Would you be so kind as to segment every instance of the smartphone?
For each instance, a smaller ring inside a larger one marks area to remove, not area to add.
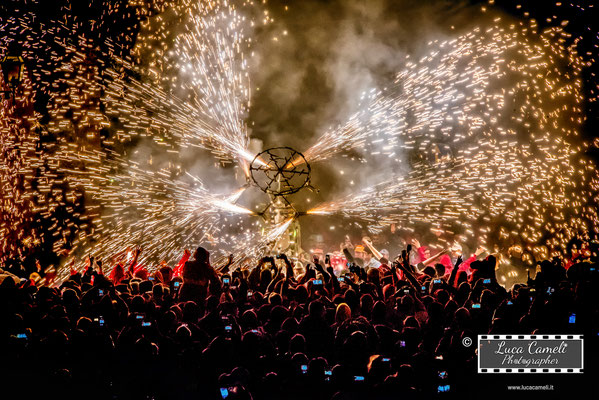
[[[228,285],[229,285],[230,281],[230,278],[226,277],[224,277],[223,280],[223,284]]]
[[[151,322],[147,321],[142,321],[142,322],[141,326],[144,327],[149,327],[151,326]]]
[[[508,300],[507,303],[507,305],[513,305],[513,302],[510,300]]]
[[[319,280],[314,280],[313,283],[313,285],[321,285],[323,284],[322,280],[318,279]]]
[[[441,284],[442,282],[442,280],[440,279],[434,279],[433,282],[435,284]]]
[[[143,320],[144,316],[143,314],[138,313],[135,315],[135,319],[138,320]]]
[[[491,279],[488,278],[483,280],[483,284],[489,284],[491,283]]]
[[[364,376],[354,376],[354,382],[364,382],[365,379]]]
[[[253,296],[253,289],[252,291],[251,289],[247,291],[247,297],[249,297]]]
[[[410,294],[410,290],[407,288],[405,288],[402,290],[405,295]]]
[[[227,388],[220,388],[220,392],[222,399],[226,399],[228,397],[229,393]]]
[[[19,339],[23,339],[27,340],[28,338],[26,333],[18,333],[20,334],[16,334],[16,338]]]
[[[326,265],[330,265],[330,255],[328,254],[326,254],[325,259],[325,263]]]
[[[153,281],[156,279],[152,276],[151,276],[149,277],[148,278],[149,281]]]
[[[427,291],[427,287],[423,285],[422,287],[421,285],[421,292],[424,293]]]
[[[389,362],[392,360],[389,358],[382,358],[382,362]]]
[[[479,303],[474,303],[476,304],[472,304],[472,308],[475,309],[479,309],[481,308],[481,304]]]
[[[345,277],[342,276],[337,279],[341,282],[345,282]]]
[[[225,333],[231,333],[232,331],[232,326],[230,325],[226,325],[224,329],[225,329]]]
[[[99,296],[104,296],[104,291],[103,289],[100,289],[98,290]]]
[[[302,364],[300,368],[302,373],[302,374],[306,374],[308,370],[308,366],[304,364],[303,365]]]
[[[449,392],[450,390],[450,385],[439,385],[437,389],[437,392],[440,393]]]
[[[554,293],[555,289],[552,287],[548,287],[547,289],[547,293],[548,295],[552,295]]]
[[[177,290],[179,289],[180,283],[179,281],[176,281],[172,284],[174,285],[174,289]]]
[[[446,379],[447,377],[447,371],[439,371],[438,374],[439,378],[442,379]]]
[[[576,315],[577,314],[573,313],[569,316],[569,323],[571,324],[575,324],[576,322]]]
[[[400,343],[400,347],[406,347],[406,342],[403,340],[401,340]]]
[[[330,377],[332,376],[332,371],[330,370],[325,370],[324,373],[325,377],[325,381],[330,381]]]

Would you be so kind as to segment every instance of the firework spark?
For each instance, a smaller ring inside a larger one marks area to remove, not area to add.
[[[537,244],[549,231],[557,238],[550,246],[564,248],[569,240],[579,232],[597,227],[597,214],[587,202],[595,196],[589,191],[589,183],[596,171],[585,157],[577,134],[584,119],[580,116],[583,97],[580,75],[586,63],[576,52],[575,46],[565,47],[563,38],[568,35],[559,27],[549,28],[534,40],[531,26],[497,25],[484,30],[479,28],[452,40],[430,43],[433,50],[416,62],[408,62],[391,87],[383,91],[373,91],[364,97],[365,107],[342,125],[325,133],[318,142],[304,153],[308,161],[321,161],[352,149],[371,156],[387,158],[395,162],[396,170],[387,181],[355,195],[319,206],[308,212],[314,214],[338,213],[364,219],[374,224],[396,222],[410,226],[415,222],[428,222],[444,226],[449,235],[459,230],[482,241],[511,238]],[[489,224],[501,228],[493,235],[489,234]]]

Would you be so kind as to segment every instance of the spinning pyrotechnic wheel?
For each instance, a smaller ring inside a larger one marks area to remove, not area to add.
[[[297,192],[309,184],[311,168],[302,153],[288,147],[277,147],[265,150],[257,155],[252,162],[250,166],[250,170],[251,176],[254,182],[260,189],[266,193],[277,196],[283,196],[292,194]]]

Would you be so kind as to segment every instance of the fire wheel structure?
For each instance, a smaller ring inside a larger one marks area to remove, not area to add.
[[[256,156],[250,165],[250,174],[254,183],[264,192],[276,196],[283,196],[296,193],[303,188],[309,185],[311,169],[303,154],[289,147],[275,147],[263,151]]]

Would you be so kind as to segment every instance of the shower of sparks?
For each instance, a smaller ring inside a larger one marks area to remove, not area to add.
[[[245,265],[247,261],[252,262],[266,254],[270,253],[277,242],[285,233],[295,218],[293,217],[274,225],[268,226],[265,232],[261,232],[257,229],[247,231],[243,234],[235,237],[236,242],[231,244],[232,252],[235,256],[234,265]]]
[[[252,24],[235,6],[226,1],[209,1],[182,0],[172,4],[167,13],[149,19],[143,26],[142,35],[133,52],[141,61],[141,65],[120,61],[121,68],[110,69],[104,101],[107,106],[107,114],[118,118],[123,128],[116,131],[120,140],[131,140],[132,135],[151,138],[168,148],[195,146],[207,149],[224,161],[237,160],[244,169],[254,156],[247,149],[249,139],[244,119],[247,115],[251,97],[247,60],[243,52],[251,45],[251,38],[247,36]],[[136,78],[136,74],[141,75],[141,79]]]
[[[248,135],[245,120],[250,103],[248,61],[244,53],[251,45],[253,2],[174,0],[156,8],[148,3],[131,1],[129,6],[108,5],[101,21],[56,20],[50,25],[38,26],[32,13],[1,21],[4,45],[27,32],[23,55],[29,63],[23,84],[26,89],[17,100],[2,106],[2,199],[8,212],[2,214],[0,233],[3,245],[1,260],[20,254],[23,244],[34,246],[42,241],[31,226],[40,215],[54,220],[52,240],[55,252],[80,258],[85,254],[107,257],[127,253],[131,246],[143,246],[141,261],[153,269],[162,259],[173,265],[184,246],[206,240],[214,244],[232,242],[250,246],[226,231],[243,231],[241,220],[228,220],[227,215],[252,215],[251,211],[235,204],[246,188],[225,196],[212,195],[197,178],[184,175],[178,155],[182,149],[197,148],[208,150],[223,162],[236,161],[247,176],[249,163],[255,157],[247,151]],[[119,15],[130,18],[133,9],[139,18],[142,28],[130,56],[121,43],[114,43],[112,37],[100,38],[102,45],[98,46],[94,35]],[[32,88],[48,95],[48,122],[38,123],[44,118],[32,109]],[[151,153],[146,160],[133,155],[140,144]],[[164,167],[152,157],[161,154],[168,154],[170,161]],[[47,145],[38,136],[42,131],[53,139]],[[266,12],[262,18],[263,25],[272,21]],[[50,81],[50,87],[39,86]]]
[[[73,252],[80,260],[82,254],[90,254],[98,257],[119,255],[136,246],[144,248],[139,261],[150,270],[157,269],[162,261],[173,261],[180,257],[182,249],[197,241],[208,241],[230,245],[225,236],[220,237],[221,227],[227,225],[239,231],[243,229],[242,221],[229,216],[253,214],[252,212],[231,202],[239,193],[217,196],[208,190],[199,179],[174,178],[174,171],[169,169],[149,170],[130,160],[124,160],[117,157],[109,158],[98,152],[71,152],[70,161],[74,164],[85,161],[86,171],[74,169],[69,171],[71,184],[84,186],[91,202],[88,213],[96,212],[100,217],[91,233],[80,231],[80,235],[72,242]],[[55,244],[58,249],[66,244],[59,241]]]
[[[326,132],[317,143],[304,153],[307,161],[322,161],[342,152],[354,149],[368,155],[394,161],[397,169],[409,172],[346,198],[315,207],[308,214],[330,214],[335,212],[369,221],[374,225],[394,222],[409,227],[418,222],[432,223],[451,235],[459,231],[482,242],[512,238],[533,244],[542,241],[551,249],[564,249],[571,238],[599,227],[595,205],[597,193],[592,184],[596,171],[591,160],[584,157],[586,146],[578,137],[583,118],[582,114],[583,92],[580,75],[587,62],[577,55],[575,44],[567,48],[563,43],[570,36],[558,27],[550,28],[539,35],[530,35],[536,24],[525,25],[493,26],[484,30],[479,28],[452,40],[430,43],[433,50],[416,62],[408,62],[389,89],[368,94],[365,108],[351,117],[344,125]],[[405,159],[411,159],[413,165],[405,166]],[[498,229],[492,236],[490,226]]]
[[[229,247],[240,265],[261,256],[288,230],[293,218],[260,233],[255,222],[250,229],[243,221],[253,212],[236,204],[246,188],[217,196],[181,168],[180,152],[191,147],[208,150],[223,162],[236,162],[246,175],[253,156],[248,150],[248,130],[245,122],[251,103],[248,60],[255,20],[252,16],[253,2],[172,0],[159,7],[142,0],[130,0],[127,5],[110,3],[100,19],[87,21],[66,17],[42,26],[32,12],[19,18],[0,16],[0,48],[5,49],[14,39],[22,42],[22,57],[28,61],[22,86],[15,100],[4,99],[0,108],[0,261],[25,257],[26,250],[47,241],[53,243],[55,252],[80,258],[85,253],[107,258],[131,256],[134,245],[143,247],[140,261],[152,271],[164,260],[173,266],[185,247],[204,241]],[[559,26],[538,33],[535,21],[509,23],[496,19],[495,23],[449,40],[429,42],[430,52],[417,61],[408,60],[390,87],[364,94],[364,108],[339,127],[329,130],[304,154],[309,162],[323,161],[350,150],[393,161],[397,168],[386,181],[349,196],[316,207],[307,214],[324,215],[337,213],[366,220],[373,229],[398,221],[406,229],[422,221],[450,234],[460,231],[483,242],[514,238],[556,252],[581,230],[596,230],[599,181],[593,162],[583,156],[588,146],[578,138],[585,102],[594,102],[596,98],[584,98],[580,71],[592,64],[577,53],[577,43]],[[143,28],[134,45],[135,36],[125,32],[117,38],[101,36],[122,17],[138,18]],[[169,158],[168,166],[136,158],[134,150],[140,143]],[[34,105],[36,96],[47,96],[47,113],[41,115]],[[44,237],[40,219],[50,219],[52,238]],[[272,21],[264,9],[259,20],[265,25]],[[290,161],[289,168],[297,166],[297,160]]]

